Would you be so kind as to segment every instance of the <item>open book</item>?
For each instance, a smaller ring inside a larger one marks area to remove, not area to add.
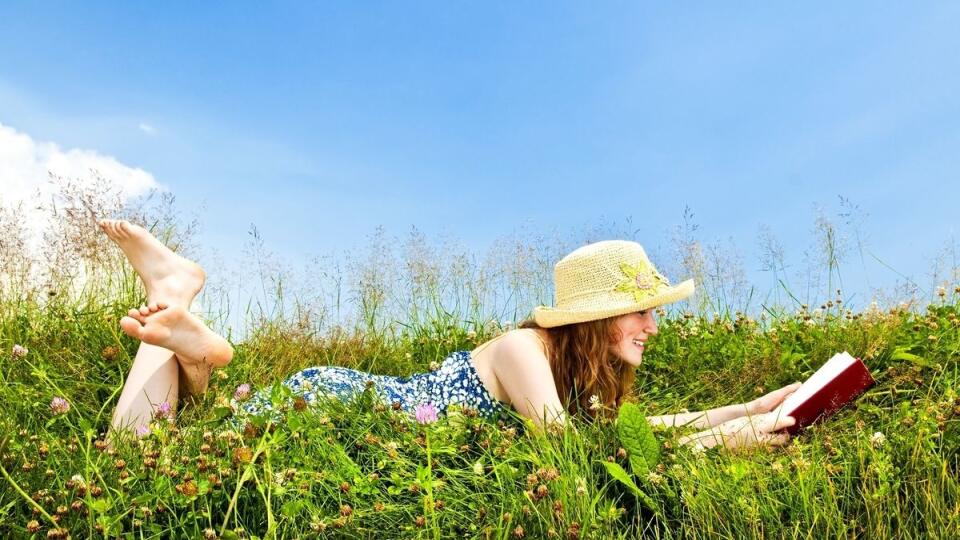
[[[829,416],[876,383],[863,361],[844,351],[833,356],[801,385],[797,390],[790,394],[778,408],[780,416],[793,416],[797,422],[793,425],[782,429],[792,435],[802,428],[811,424],[819,418]]]

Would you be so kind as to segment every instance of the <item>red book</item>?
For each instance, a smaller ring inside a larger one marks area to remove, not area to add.
[[[783,429],[792,435],[802,428],[811,424],[819,418],[829,416],[875,384],[875,380],[861,359],[852,357],[848,352],[844,351],[833,356],[801,385],[797,390],[790,394],[778,408],[782,416],[791,416],[796,419],[796,424]]]

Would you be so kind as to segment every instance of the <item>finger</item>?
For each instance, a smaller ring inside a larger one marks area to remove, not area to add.
[[[770,444],[772,446],[778,446],[786,444],[790,439],[790,435],[786,433],[785,434],[771,435],[767,438],[767,444]]]
[[[774,428],[770,431],[777,431],[782,428],[794,426],[796,422],[795,418],[791,416],[782,416],[777,419]]]

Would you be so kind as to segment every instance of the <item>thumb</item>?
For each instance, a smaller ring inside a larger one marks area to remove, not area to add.
[[[776,431],[783,428],[792,426],[796,424],[796,419],[791,416],[782,416],[777,419],[773,431]]]

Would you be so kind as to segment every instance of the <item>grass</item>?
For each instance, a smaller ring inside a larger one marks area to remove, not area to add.
[[[216,374],[206,395],[182,403],[177,422],[155,421],[148,436],[109,447],[103,442],[111,413],[137,347],[116,325],[128,307],[143,302],[142,289],[108,249],[85,250],[85,287],[62,277],[29,289],[9,275],[25,266],[7,265],[7,281],[0,281],[0,467],[0,536],[7,538],[123,537],[258,538],[291,537],[348,538],[770,538],[954,538],[960,536],[960,426],[960,288],[953,284],[922,308],[896,307],[853,312],[833,298],[816,310],[769,308],[759,320],[727,309],[710,317],[721,302],[702,301],[697,312],[659,310],[660,332],[652,338],[637,379],[635,403],[649,415],[709,408],[747,400],[809,375],[836,351],[847,350],[864,360],[879,383],[851,405],[800,433],[786,447],[695,453],[675,441],[690,430],[655,430],[663,451],[661,464],[638,483],[658,507],[654,513],[608,474],[602,462],[613,461],[630,471],[629,459],[612,420],[574,421],[575,428],[536,434],[514,413],[491,422],[462,409],[426,426],[410,422],[367,391],[351,402],[326,401],[313,408],[288,410],[278,424],[253,421],[234,431],[225,420],[223,404],[240,384],[276,388],[278,403],[285,399],[277,382],[294,371],[312,365],[338,365],[399,376],[424,371],[453,351],[470,349],[509,327],[498,318],[479,317],[486,294],[462,290],[468,316],[444,306],[443,271],[430,266],[422,244],[413,243],[410,252],[426,260],[417,287],[403,290],[422,301],[400,318],[390,312],[382,284],[343,300],[359,310],[354,326],[319,326],[315,315],[298,302],[253,317],[230,365]],[[532,250],[515,255],[537,268],[550,257]],[[529,274],[517,271],[506,278],[524,288],[531,284]],[[64,414],[54,414],[49,405],[58,396],[71,404]],[[285,302],[279,279],[262,288]],[[216,309],[204,315],[213,322],[228,317]],[[185,241],[171,231],[166,240],[173,245]]]

